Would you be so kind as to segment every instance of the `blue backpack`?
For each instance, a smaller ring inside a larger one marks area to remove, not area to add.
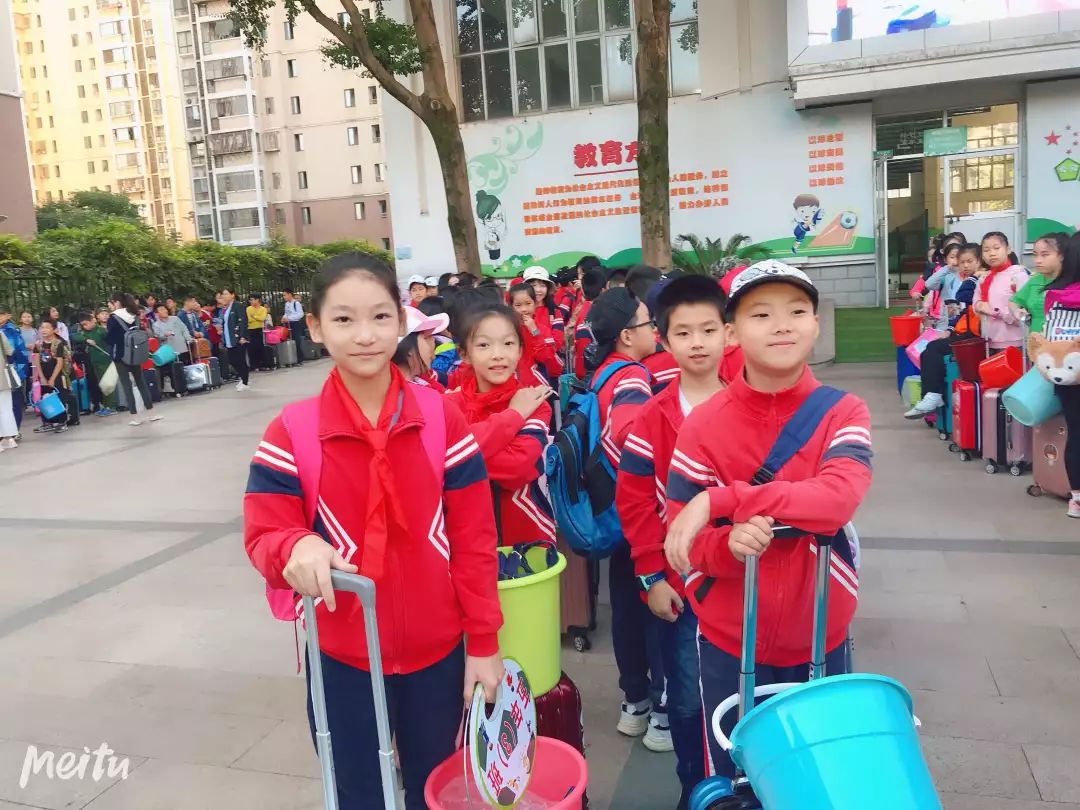
[[[551,502],[558,526],[571,549],[581,555],[601,560],[613,553],[624,540],[615,504],[616,473],[601,446],[601,423],[598,393],[613,375],[628,366],[637,364],[626,360],[612,363],[592,379],[588,388],[570,396],[562,427],[545,453],[547,482]]]

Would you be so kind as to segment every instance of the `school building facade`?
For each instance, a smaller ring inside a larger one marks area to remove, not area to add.
[[[1006,232],[1021,255],[1041,233],[1074,229],[1080,224],[1080,0],[972,0],[911,4],[902,17],[878,0],[675,0],[672,11],[670,132],[672,232],[716,238],[741,233],[808,271],[837,306],[882,306],[923,268],[928,235],[958,230],[975,240],[991,229]],[[625,0],[437,0],[438,20],[450,80],[458,96],[484,272],[507,277],[534,263],[555,270],[590,252],[612,266],[640,260],[637,197],[633,3]],[[454,269],[435,148],[423,126],[388,96],[384,100],[387,166],[398,273],[432,275]],[[403,0],[392,1],[387,11],[405,20]]]

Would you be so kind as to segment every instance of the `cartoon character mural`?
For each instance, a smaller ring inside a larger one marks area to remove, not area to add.
[[[794,235],[795,239],[791,250],[792,254],[796,254],[807,237],[821,221],[824,215],[819,198],[812,194],[800,194],[795,198],[793,205],[795,212],[794,223],[795,221]]]
[[[482,243],[490,260],[496,261],[501,257],[502,240],[506,237],[507,226],[502,203],[498,197],[485,191],[481,190],[476,193],[476,215],[484,231]]]

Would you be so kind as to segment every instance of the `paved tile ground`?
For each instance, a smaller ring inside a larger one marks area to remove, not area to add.
[[[316,389],[326,363],[257,377],[255,389],[242,395],[229,389],[164,405],[165,422],[132,430],[122,419],[93,420],[63,436],[31,436],[20,450],[0,455],[0,709],[0,810],[25,807],[161,810],[319,808],[320,792],[303,709],[303,682],[294,674],[293,630],[268,619],[259,580],[244,556],[238,532],[239,501],[251,449],[266,422],[289,399]],[[1080,526],[1063,518],[1063,503],[1028,498],[1023,480],[987,474],[950,456],[930,431],[899,419],[890,366],[843,366],[822,375],[867,397],[874,413],[876,485],[857,520],[865,546],[860,613],[855,626],[857,667],[897,676],[912,690],[929,760],[947,810],[1080,810]],[[614,733],[619,697],[603,606],[594,649],[584,655],[565,649],[563,664],[584,691],[593,807],[623,810],[673,807],[675,792],[672,761]],[[130,764],[127,778],[19,781],[28,744],[77,758],[103,741]],[[117,497],[119,475],[130,495]]]

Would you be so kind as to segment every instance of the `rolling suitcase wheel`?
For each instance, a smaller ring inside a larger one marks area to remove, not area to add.
[[[972,456],[970,452],[965,450],[959,450],[959,459],[963,462],[967,462],[971,460]]]
[[[998,465],[993,462],[987,462],[985,466],[985,472],[988,474],[996,474],[999,470]]]
[[[1009,467],[1009,473],[1014,477],[1019,477],[1024,471],[1023,466],[1016,464]]]
[[[572,639],[572,645],[577,652],[584,652],[590,650],[592,647],[591,641],[586,630],[582,628],[573,628],[568,628],[568,633]]]
[[[1027,489],[1027,495],[1034,497],[1041,497],[1044,493],[1043,488],[1036,484],[1031,484]]]

